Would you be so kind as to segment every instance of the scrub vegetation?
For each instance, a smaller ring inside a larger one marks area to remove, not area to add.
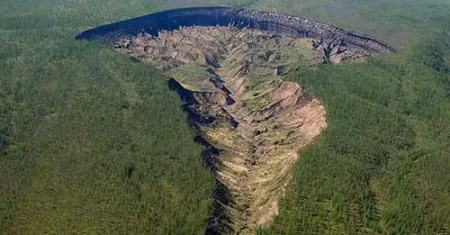
[[[203,5],[226,5],[264,9],[304,16],[349,29],[378,36],[400,48],[399,54],[369,59],[362,63],[346,65],[324,65],[317,69],[292,72],[287,77],[311,90],[322,102],[327,111],[328,127],[315,143],[300,152],[300,159],[292,171],[293,178],[280,202],[280,213],[269,227],[257,231],[263,234],[450,234],[450,44],[449,40],[450,2],[443,0],[412,1],[406,0],[387,1],[323,0],[238,1],[214,0],[132,0],[128,1],[108,0],[2,0],[0,4],[0,153],[0,234],[204,234],[211,213],[215,184],[213,175],[203,164],[200,155],[204,148],[194,142],[177,94],[168,89],[164,76],[152,68],[132,61],[126,56],[93,42],[74,41],[74,36],[82,31],[100,24],[110,23],[164,9]]]

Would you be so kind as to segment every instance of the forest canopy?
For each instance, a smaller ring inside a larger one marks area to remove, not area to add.
[[[204,147],[195,143],[177,94],[168,88],[165,76],[151,67],[131,62],[129,58],[95,42],[75,41],[74,36],[89,28],[170,8],[205,5],[223,5],[275,11],[297,15],[380,37],[399,48],[398,54],[368,59],[361,63],[345,65],[322,65],[315,69],[298,70],[288,74],[288,79],[304,86],[320,99],[327,111],[328,128],[313,144],[299,153],[300,159],[292,171],[293,178],[280,202],[280,213],[269,227],[257,231],[262,234],[450,234],[450,79],[449,2],[444,0],[411,1],[407,0],[387,1],[325,0],[311,1],[196,0],[187,2],[178,0],[84,1],[57,0],[53,1],[3,0],[0,4],[0,168],[0,234],[203,234],[211,216],[215,183],[213,175],[200,158]]]

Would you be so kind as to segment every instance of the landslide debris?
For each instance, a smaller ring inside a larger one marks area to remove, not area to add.
[[[298,150],[312,142],[327,125],[325,120],[326,112],[321,103],[304,88],[295,83],[282,80],[282,76],[292,70],[303,69],[323,63],[327,53],[326,48],[309,38],[297,38],[273,35],[262,31],[229,27],[185,27],[172,31],[161,31],[158,36],[142,35],[118,41],[114,46],[119,52],[126,53],[134,58],[163,70],[171,78],[172,86],[176,88],[186,103],[185,108],[189,112],[191,123],[197,131],[199,140],[207,147],[205,151],[206,160],[214,170],[220,193],[216,194],[216,211],[210,223],[207,233],[216,234],[244,233],[254,227],[266,225],[278,212],[278,200],[290,178],[289,171],[298,158]],[[330,54],[341,56],[330,59],[336,62],[359,60],[367,55],[358,51],[338,50]]]

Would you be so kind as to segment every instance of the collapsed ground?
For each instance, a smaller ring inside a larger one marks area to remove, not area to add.
[[[218,186],[218,192],[215,197],[216,210],[208,228],[209,233],[222,233],[243,232],[252,228],[267,225],[278,212],[278,200],[290,178],[289,171],[298,158],[297,151],[311,142],[326,128],[326,112],[320,101],[304,88],[295,83],[281,80],[283,76],[292,71],[311,69],[319,64],[361,61],[373,53],[362,48],[350,47],[338,42],[330,45],[308,38],[296,38],[274,35],[262,31],[227,27],[186,27],[178,30],[160,32],[158,36],[144,35],[120,40],[114,45],[118,51],[129,54],[135,59],[161,69],[171,78],[171,86],[177,89],[181,97],[186,103],[185,107],[190,115],[190,121],[198,136],[198,140],[207,147],[204,154],[205,161],[214,169]]]
[[[0,234],[177,234],[203,234],[214,183],[210,174],[201,165],[200,152],[203,148],[193,143],[176,93],[168,91],[164,78],[152,68],[129,62],[128,58],[96,44],[72,40],[73,34],[106,22],[114,22],[136,15],[143,15],[156,9],[211,4],[211,1],[148,1],[88,0],[81,4],[60,0],[32,2],[6,0],[2,2],[0,65],[0,138],[10,137],[10,145],[0,151]],[[430,41],[435,32],[450,32],[444,25],[449,22],[449,2],[444,0],[411,2],[407,0],[390,1],[378,0],[360,4],[355,1],[306,1],[301,4],[293,0],[281,1],[262,1],[250,6],[250,1],[239,1],[249,7],[301,15],[379,36],[406,50],[396,55],[367,60],[363,63],[340,66],[323,66],[313,71],[300,71],[283,78],[310,88],[326,107],[328,127],[313,144],[300,152],[301,158],[292,170],[293,176],[280,203],[280,211],[270,226],[257,234],[450,234],[450,175],[449,74],[440,62],[443,53],[448,69],[450,51],[440,46],[439,42],[448,42],[449,36]],[[136,168],[131,179],[127,180],[124,170],[127,162],[134,162]],[[417,47],[412,44],[420,42],[420,34],[428,38]]]

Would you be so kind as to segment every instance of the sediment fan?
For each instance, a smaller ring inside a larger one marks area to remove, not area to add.
[[[327,127],[325,107],[308,90],[293,82],[282,80],[283,76],[290,71],[310,68],[322,63],[346,63],[358,61],[371,56],[395,52],[394,48],[379,39],[299,17],[269,12],[221,7],[202,7],[171,10],[103,26],[81,33],[76,39],[97,40],[112,45],[119,52],[127,54],[140,61],[160,69],[171,78],[168,85],[179,93],[197,135],[196,139],[206,147],[202,157],[214,172],[217,180],[214,210],[205,234],[251,234],[254,228],[267,225],[278,212],[278,201],[290,179],[290,169],[298,159],[298,150],[310,144]]]

